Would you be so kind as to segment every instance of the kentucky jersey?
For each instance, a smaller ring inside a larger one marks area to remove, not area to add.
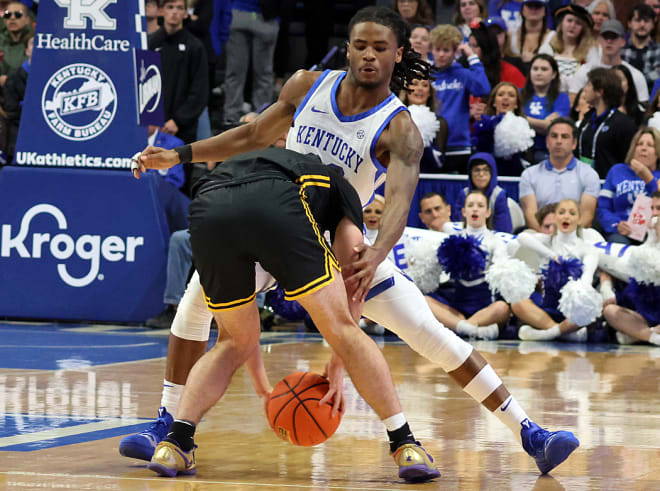
[[[324,164],[338,168],[357,191],[363,207],[372,200],[375,189],[385,181],[386,170],[378,160],[375,153],[378,139],[393,117],[401,111],[407,111],[405,105],[392,93],[378,105],[362,113],[350,116],[346,116],[341,113],[337,104],[336,96],[339,85],[346,75],[345,71],[334,71],[326,70],[319,77],[307,94],[294,115],[294,123],[288,134],[286,148],[305,154],[313,154],[318,156]]]

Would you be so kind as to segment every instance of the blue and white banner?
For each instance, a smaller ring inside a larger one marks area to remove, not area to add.
[[[146,49],[146,38],[143,0],[132,2],[112,0],[40,0],[33,53],[16,148],[15,164],[29,166],[93,168],[130,168],[130,157],[144,147],[147,137],[147,129],[138,124],[138,94],[135,69],[135,49]]]
[[[138,104],[139,124],[142,126],[152,125],[160,127],[164,126],[164,108],[162,96],[162,82],[160,58],[160,54],[156,52],[147,50],[135,50],[135,70],[137,78],[136,83],[138,94]]]
[[[127,172],[11,167],[0,172],[0,317],[84,320],[126,322],[141,322],[162,310],[169,231],[164,211],[159,201],[159,186],[168,184],[156,173],[147,173],[138,181]]]

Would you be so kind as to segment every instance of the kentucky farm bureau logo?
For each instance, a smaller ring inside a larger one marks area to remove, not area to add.
[[[96,137],[108,128],[114,119],[117,107],[117,91],[112,81],[105,72],[94,66],[83,63],[77,63],[63,67],[53,74],[45,85],[42,95],[42,112],[50,128],[57,134],[66,139],[74,141],[85,141]]]
[[[0,241],[0,257],[8,258],[12,256],[13,249],[22,259],[40,259],[49,253],[52,257],[61,262],[57,264],[57,271],[63,282],[72,287],[84,287],[89,285],[95,280],[103,280],[104,276],[100,272],[101,257],[108,262],[126,261],[130,263],[136,261],[136,249],[144,244],[144,236],[128,236],[124,238],[114,235],[103,237],[99,235],[83,234],[74,238],[66,232],[68,225],[67,219],[61,210],[52,204],[42,203],[34,206],[27,210],[21,220],[20,228],[12,238],[12,224],[3,224],[1,228]],[[32,220],[39,214],[48,214],[54,218],[61,233],[54,234],[35,232],[29,237],[29,231]],[[89,262],[89,271],[81,277],[72,276],[67,268],[66,261],[71,259],[75,255],[80,260]]]

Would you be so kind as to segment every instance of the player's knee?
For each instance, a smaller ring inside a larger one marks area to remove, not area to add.
[[[465,342],[452,331],[441,324],[432,316],[425,316],[410,337],[409,335],[406,340],[411,347],[431,361],[438,364],[446,371],[451,371],[461,366],[470,355],[473,349],[472,346]]]
[[[203,303],[187,301],[185,295],[180,304],[171,327],[171,333],[180,338],[193,341],[208,341],[210,333],[210,324],[212,319],[212,315]]]

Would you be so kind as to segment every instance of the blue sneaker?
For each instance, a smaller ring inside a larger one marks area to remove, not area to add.
[[[523,447],[528,454],[535,459],[537,465],[542,474],[546,474],[563,462],[579,446],[579,442],[572,432],[564,431],[550,432],[543,429],[529,419],[525,419],[522,423],[521,435]]]
[[[173,421],[173,417],[167,412],[165,407],[159,408],[158,417],[155,421],[151,423],[147,429],[139,433],[125,437],[120,441],[119,448],[120,454],[124,456],[147,461],[151,461],[153,455],[156,447],[166,436]]]

